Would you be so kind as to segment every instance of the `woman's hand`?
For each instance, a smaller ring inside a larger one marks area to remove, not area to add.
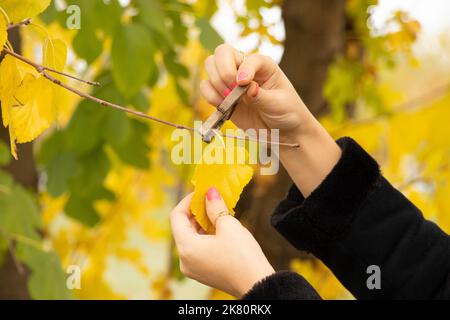
[[[286,76],[274,61],[268,57],[257,54],[246,56],[228,45],[222,44],[215,51],[214,55],[207,58],[205,65],[209,80],[202,81],[201,88],[202,95],[212,104],[217,106],[223,101],[224,97],[230,93],[233,86],[250,84],[247,94],[241,101],[232,116],[232,121],[242,129],[280,129],[280,142],[300,144],[300,148],[281,148],[279,157],[282,163],[301,192],[306,197],[322,182],[341,157],[341,151],[333,139],[308,110]]]
[[[259,245],[251,234],[239,221],[229,214],[223,215],[228,210],[222,198],[216,188],[210,188],[206,195],[206,208],[209,219],[215,226],[217,232],[213,235],[204,234],[192,215],[189,208],[193,194],[186,196],[171,213],[171,222],[172,230],[180,258],[180,271],[188,277],[210,286],[214,287],[237,297],[243,296],[258,281],[273,273],[274,270],[263,253]]]
[[[269,57],[257,54],[247,56],[228,45],[222,44],[216,48],[215,53],[206,59],[205,66],[209,79],[201,82],[201,93],[210,104],[218,106],[237,84],[242,85],[250,84],[247,94],[241,101],[232,116],[232,121],[242,129],[252,128],[257,129],[279,129],[281,138],[286,141],[300,133],[307,125],[313,117],[309,112],[286,76],[275,62]]]

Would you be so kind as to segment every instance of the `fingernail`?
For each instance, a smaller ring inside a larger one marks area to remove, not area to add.
[[[237,87],[238,86],[237,82],[233,82],[231,85],[231,89],[233,89]]]
[[[207,200],[209,201],[220,200],[221,198],[221,196],[219,192],[215,187],[210,187],[212,188],[209,188],[206,194]]]
[[[248,74],[246,72],[242,71],[238,74],[237,80],[239,81],[246,80],[248,78]]]
[[[223,92],[224,97],[227,97],[231,92],[232,91],[228,88],[226,88]]]

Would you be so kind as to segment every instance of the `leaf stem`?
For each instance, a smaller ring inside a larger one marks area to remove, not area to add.
[[[12,23],[7,26],[7,30],[8,30],[21,26],[25,26],[31,24],[31,18],[30,18],[28,19],[27,19],[17,23]]]

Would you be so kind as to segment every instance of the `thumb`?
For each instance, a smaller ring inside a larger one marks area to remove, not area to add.
[[[216,229],[216,232],[219,233],[231,222],[233,223],[237,220],[230,214],[225,202],[219,192],[214,186],[208,189],[206,196],[206,211],[209,219]]]

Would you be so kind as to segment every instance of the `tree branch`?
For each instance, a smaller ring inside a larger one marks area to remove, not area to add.
[[[10,55],[19,60],[35,68],[43,77],[57,85],[83,98],[90,100],[103,106],[119,110],[131,114],[135,116],[153,121],[179,129],[195,132],[199,132],[197,130],[191,127],[173,123],[168,121],[151,116],[145,113],[128,108],[96,97],[90,94],[81,91],[62,82],[48,73],[51,72],[66,76],[71,78],[91,84],[98,85],[98,83],[84,81],[75,77],[58,71],[41,65],[32,61],[27,58],[8,49],[4,48],[3,52]],[[236,136],[223,134],[221,133],[222,136],[239,140],[247,140],[272,145],[277,145],[295,148],[299,148],[299,144],[294,144],[261,140],[246,136]]]
[[[9,24],[7,27],[7,31],[8,30],[21,26],[25,26],[30,24],[32,20],[31,18],[24,20],[18,23],[13,24]]]

